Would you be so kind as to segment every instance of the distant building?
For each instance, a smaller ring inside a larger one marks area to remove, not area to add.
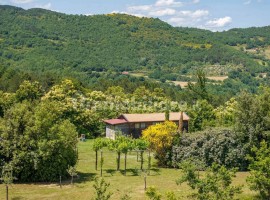
[[[119,118],[114,119],[104,120],[106,124],[106,137],[109,138],[114,139],[115,137],[115,133],[120,130],[123,134],[132,136],[134,138],[139,138],[141,135],[142,131],[148,127],[157,123],[164,122],[165,120],[165,113],[152,113],[150,114],[123,114],[118,117]],[[169,120],[175,122],[179,127],[179,122],[181,113],[179,112],[172,112],[174,113],[170,113],[170,115]],[[183,130],[188,131],[188,126],[189,116],[185,113],[183,113]]]
[[[122,74],[124,75],[128,75],[130,73],[127,71],[123,71]]]

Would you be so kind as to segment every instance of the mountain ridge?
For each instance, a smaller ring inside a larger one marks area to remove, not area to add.
[[[9,6],[0,6],[0,64],[3,72],[7,69],[32,73],[41,78],[45,74],[60,76],[72,76],[87,84],[92,81],[93,72],[103,76],[102,74],[114,72],[119,73],[123,71],[136,72],[143,72],[147,77],[155,72],[168,76],[164,78],[173,80],[178,78],[169,78],[169,76],[185,76],[194,74],[198,68],[214,75],[229,75],[235,71],[241,71],[253,74],[267,73],[269,71],[270,61],[267,56],[270,38],[269,27],[242,29],[234,29],[222,32],[213,32],[206,30],[194,28],[173,27],[167,23],[155,18],[137,17],[124,14],[113,14],[88,16],[82,15],[69,15],[43,9],[36,8],[25,10],[21,8]]]

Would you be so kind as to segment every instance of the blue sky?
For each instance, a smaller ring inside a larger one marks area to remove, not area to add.
[[[141,17],[143,16],[159,18],[174,26],[195,27],[207,29],[214,31],[220,31],[238,27],[241,28],[255,26],[265,26],[270,25],[270,0],[143,0],[65,0],[0,0],[0,4],[5,5],[12,5],[25,8],[26,9],[36,7],[43,8],[69,14],[81,14],[86,15],[116,13],[126,13]]]

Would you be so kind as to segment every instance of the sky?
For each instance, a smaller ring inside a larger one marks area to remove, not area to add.
[[[233,28],[243,28],[256,26],[257,27],[270,25],[270,0],[0,0],[0,5],[11,5],[21,7],[25,9],[34,8],[42,8],[68,14],[75,14],[90,15],[116,13],[123,13],[133,15],[140,17],[149,17],[158,18],[174,26],[193,27],[211,30],[212,31],[221,31]]]

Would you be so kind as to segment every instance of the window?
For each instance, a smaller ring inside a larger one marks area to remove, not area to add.
[[[138,129],[140,128],[140,124],[139,123],[135,123],[135,128]]]
[[[141,123],[141,127],[143,130],[146,126],[146,124],[145,123]]]

